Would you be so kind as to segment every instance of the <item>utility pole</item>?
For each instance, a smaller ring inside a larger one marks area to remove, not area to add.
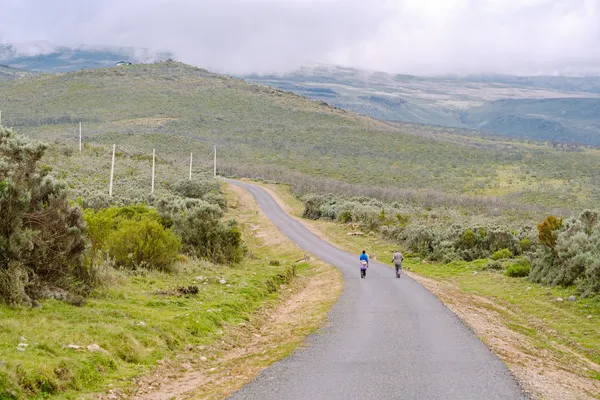
[[[214,172],[213,172],[215,179],[217,175],[217,148],[215,144],[214,149]]]
[[[191,153],[190,158],[189,175],[189,180],[193,179],[192,178],[192,173],[193,157],[193,153]]]
[[[109,196],[112,197],[113,186],[114,168],[115,160],[115,156],[116,144],[113,144],[112,158],[111,169],[110,181],[109,190]]]
[[[154,192],[154,188],[155,174],[155,149],[153,149],[152,167],[152,177],[151,194],[155,193]]]
[[[2,116],[1,113],[1,109],[0,112],[0,126],[2,125],[1,116]]]
[[[79,126],[79,148],[80,154],[82,151],[82,124],[80,121]]]

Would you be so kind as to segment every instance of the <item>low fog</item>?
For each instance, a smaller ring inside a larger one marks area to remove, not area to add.
[[[213,70],[233,74],[283,72],[314,63],[343,65],[372,70],[422,75],[479,73],[596,75],[600,74],[600,2],[596,0],[397,0],[347,1],[311,0],[64,0],[0,0],[4,18],[0,30],[0,41],[5,44],[17,44],[21,52],[48,52],[55,45],[91,44],[148,48],[153,51],[168,51],[181,61]],[[32,46],[30,42],[45,41],[53,45]]]

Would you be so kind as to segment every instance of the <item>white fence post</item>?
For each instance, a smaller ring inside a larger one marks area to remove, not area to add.
[[[155,174],[155,149],[153,149],[152,167],[152,177],[151,194],[155,193],[154,192],[154,188]]]
[[[113,186],[114,168],[115,160],[115,156],[116,144],[113,144],[112,160],[111,167],[110,183],[109,188],[109,196],[112,197]]]

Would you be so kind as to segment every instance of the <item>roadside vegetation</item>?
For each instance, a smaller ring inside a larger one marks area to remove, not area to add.
[[[146,179],[113,197],[106,195],[94,162],[71,163],[76,156],[64,154],[60,146],[36,143],[0,126],[0,398],[79,398],[86,394],[130,387],[134,378],[153,370],[156,366],[186,351],[194,356],[193,365],[201,360],[210,346],[227,338],[228,327],[246,323],[264,306],[276,303],[283,289],[300,278],[316,274],[315,264],[305,260],[295,247],[265,246],[260,239],[255,239],[248,225],[240,226],[217,182],[198,171],[194,179],[186,181],[171,179],[181,171],[159,164],[159,170],[169,178],[159,184],[154,195],[148,195]],[[128,174],[134,183],[149,161],[134,154],[123,154],[118,158],[133,171]],[[304,335],[298,335],[282,343],[283,352],[272,352],[269,363],[290,351]],[[322,300],[308,329],[314,329],[332,300],[331,296]],[[69,183],[63,183],[52,176],[56,173],[69,175]],[[56,159],[53,168],[43,163]],[[84,177],[78,186],[75,179]]]
[[[598,399],[600,384],[600,329],[597,321],[600,316],[600,297],[597,290],[590,290],[589,276],[582,271],[593,272],[595,263],[584,264],[595,247],[589,245],[597,228],[594,212],[584,212],[580,217],[570,219],[568,223],[550,218],[531,228],[535,234],[531,239],[532,243],[513,249],[487,250],[484,256],[468,261],[459,257],[452,260],[435,260],[430,257],[434,253],[418,253],[392,235],[382,235],[385,225],[381,224],[374,231],[370,219],[363,223],[358,213],[353,214],[354,220],[345,222],[322,216],[318,219],[306,219],[310,207],[306,203],[315,196],[297,197],[287,184],[260,183],[279,198],[289,213],[297,217],[316,234],[344,249],[357,254],[364,249],[381,263],[389,263],[394,249],[401,249],[406,258],[404,269],[435,294],[475,331],[509,367],[535,398]],[[556,262],[552,248],[540,242],[540,232],[550,232],[549,240],[555,239],[566,245],[574,235],[580,240],[581,249],[572,255],[561,250],[560,261]],[[580,276],[569,284],[552,278],[570,276],[573,271],[572,265],[579,265]],[[507,229],[510,235],[506,236],[515,246],[525,244],[518,237],[518,231]],[[414,224],[431,226],[432,221],[411,216],[407,225]],[[546,265],[546,280],[541,281],[537,274],[537,265]],[[382,211],[374,208],[371,215],[375,219]],[[461,243],[464,239],[462,234],[457,234],[454,241]],[[556,264],[545,264],[548,256]],[[339,203],[346,204],[347,200],[338,199]],[[394,220],[393,225],[402,224]],[[478,251],[482,247],[471,247]],[[330,209],[326,205],[322,211]],[[595,228],[589,229],[591,222]]]

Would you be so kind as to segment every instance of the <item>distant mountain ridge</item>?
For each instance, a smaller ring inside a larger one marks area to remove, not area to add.
[[[522,138],[600,146],[600,77],[534,76],[527,77],[493,74],[427,77],[361,70],[343,66],[312,65],[284,74],[255,75],[239,76],[248,81],[267,85],[301,95],[384,121],[412,123],[478,130],[487,133]],[[172,59],[173,55],[167,52],[159,53],[127,47],[91,46],[78,46],[74,47],[56,46],[46,42],[36,42],[18,45],[0,45],[0,80],[20,78],[32,72],[66,72],[84,69],[110,67],[121,61],[140,63]]]
[[[17,68],[15,68],[5,65],[0,64],[0,80],[13,79],[21,78],[22,77],[33,74],[32,73],[32,72]]]
[[[89,68],[101,68],[113,66],[120,61],[127,61],[143,63],[147,62],[160,61],[173,58],[173,54],[166,52],[153,52],[149,50],[129,47],[97,46],[87,46],[83,45],[74,47],[56,46],[46,42],[34,42],[20,45],[0,44],[0,64],[31,71],[44,72],[66,72]]]
[[[283,89],[382,120],[436,125],[459,128],[474,129],[489,133],[521,138],[591,145],[600,145],[600,77],[533,76],[525,77],[502,75],[484,75],[425,77],[359,70],[353,68],[318,65],[299,69],[293,73],[243,76],[247,80]]]

